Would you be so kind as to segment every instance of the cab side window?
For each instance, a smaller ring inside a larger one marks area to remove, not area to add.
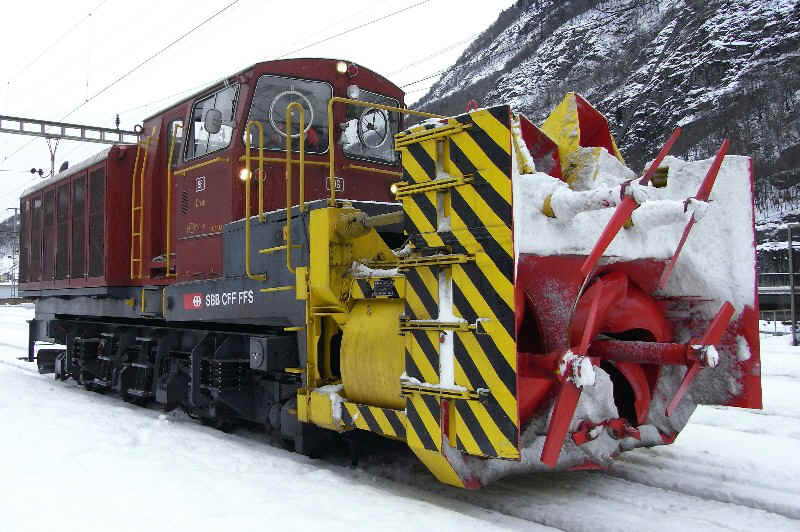
[[[183,120],[179,119],[175,119],[168,122],[166,142],[166,153],[168,158],[172,153],[171,167],[176,168],[183,144]],[[173,147],[173,136],[175,137],[174,144],[174,150]]]
[[[189,137],[186,145],[185,160],[196,158],[226,148],[230,143],[234,126],[234,118],[238,93],[238,85],[232,85],[216,92],[196,102],[192,109],[191,122],[189,126]]]

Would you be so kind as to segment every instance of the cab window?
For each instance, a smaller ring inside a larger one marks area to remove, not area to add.
[[[186,160],[199,157],[226,148],[230,143],[234,126],[234,117],[238,92],[238,85],[232,85],[216,92],[196,102],[193,107],[185,156]]]
[[[341,125],[342,133],[340,139],[345,155],[354,158],[364,159],[376,162],[394,164],[398,163],[397,154],[394,149],[394,135],[398,132],[399,118],[398,113],[390,112],[374,107],[354,105],[347,105],[347,121]],[[392,107],[399,107],[397,100],[361,89],[356,99],[366,102],[375,103]]]
[[[174,169],[177,165],[183,144],[183,119],[174,119],[169,122],[167,127],[166,148],[165,152],[169,158],[170,152],[172,155],[172,159],[171,164]],[[172,148],[173,136],[175,136],[175,140],[174,149]]]
[[[286,150],[286,108],[293,102],[299,103],[303,109],[304,151],[311,153],[325,153],[328,149],[328,122],[327,107],[332,95],[332,86],[324,82],[297,79],[271,75],[263,75],[258,78],[247,120],[260,122],[264,130],[264,148],[270,150]],[[293,151],[299,151],[300,111],[294,106],[291,111],[290,124]],[[251,126],[252,141],[251,145],[254,149],[259,147],[259,135],[257,127]]]

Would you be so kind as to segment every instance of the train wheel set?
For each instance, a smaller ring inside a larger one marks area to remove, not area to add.
[[[145,120],[137,145],[119,145],[36,186],[22,195],[22,294],[36,300],[36,317],[30,323],[30,358],[36,353],[40,370],[137,404],[156,403],[167,409],[179,407],[223,431],[244,420],[276,432],[299,452],[317,456],[336,436],[362,430],[405,443],[440,482],[473,490],[506,475],[552,470],[604,468],[622,451],[673,442],[698,403],[761,408],[751,166],[748,158],[726,155],[726,143],[713,160],[688,162],[667,155],[680,132],[676,132],[641,177],[626,166],[603,116],[579,95],[570,93],[539,128],[504,104],[447,118],[403,109],[401,90],[370,70],[340,61],[303,59],[259,63]],[[403,129],[402,116],[417,115],[423,122]],[[37,340],[62,344],[65,348],[34,347]]]

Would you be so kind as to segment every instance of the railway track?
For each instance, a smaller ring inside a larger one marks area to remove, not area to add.
[[[304,466],[306,459],[263,445],[263,436],[245,431],[232,435],[214,432],[176,414],[170,414],[170,430],[179,430],[186,447],[180,452],[210,475],[247,475],[240,480],[247,483],[263,474],[263,456],[272,458],[268,468],[286,468],[286,475],[296,475],[298,467],[310,476],[321,475],[338,484],[380,490],[378,500],[405,499],[408,504],[423,505],[433,513],[453,513],[503,529],[530,530],[539,525],[567,531],[692,530],[800,530],[800,488],[796,483],[800,469],[793,458],[800,439],[800,407],[793,409],[776,396],[771,403],[770,384],[774,379],[778,392],[788,384],[800,385],[792,367],[788,372],[764,376],[765,412],[701,407],[673,446],[634,450],[623,455],[606,471],[569,472],[506,478],[475,492],[457,490],[437,483],[411,456],[398,458],[395,448],[385,456],[367,456],[357,468],[349,467],[343,455]],[[35,375],[35,369],[13,358],[25,350],[24,342],[8,336],[15,332],[11,324],[0,323],[0,332],[7,333],[0,368],[43,381],[49,377]],[[89,394],[77,387],[57,388],[51,399],[41,393],[52,386],[30,386],[37,404],[63,396],[87,404],[114,400]],[[130,426],[158,426],[164,416],[157,412],[120,406],[111,410],[120,427],[129,425],[118,417],[130,417]],[[131,429],[133,436],[118,436],[132,445],[142,445],[157,437],[141,429]],[[218,464],[215,446],[225,447],[235,457]],[[90,467],[93,460],[91,453],[82,453],[81,458]],[[403,528],[402,521],[388,522],[387,529]],[[4,404],[0,395],[0,407],[14,408],[12,403]],[[165,457],[153,456],[154,461],[165,464]],[[99,410],[86,415],[103,417]],[[229,460],[237,462],[231,472]],[[105,403],[97,408],[109,409]],[[109,430],[98,425],[98,431]]]

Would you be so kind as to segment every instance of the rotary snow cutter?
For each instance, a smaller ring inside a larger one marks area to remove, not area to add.
[[[507,474],[541,470],[602,468],[622,450],[673,442],[698,403],[761,408],[751,167],[749,158],[725,155],[726,143],[713,160],[686,162],[667,155],[678,131],[641,177],[626,167],[603,116],[578,95],[570,93],[540,128],[503,105],[445,119],[431,119],[396,136],[405,178],[395,188],[402,207],[408,245],[393,253],[384,248],[363,218],[326,208],[318,212],[327,219],[311,223],[312,255],[308,298],[320,300],[323,286],[348,281],[349,313],[336,319],[341,327],[341,385],[312,389],[299,398],[299,418],[336,430],[363,429],[404,440],[440,481],[472,489]],[[329,240],[317,259],[329,265],[321,269],[314,260],[315,227],[326,227]],[[346,259],[333,261],[334,251],[355,234]],[[330,304],[339,299],[336,290],[329,290]]]

